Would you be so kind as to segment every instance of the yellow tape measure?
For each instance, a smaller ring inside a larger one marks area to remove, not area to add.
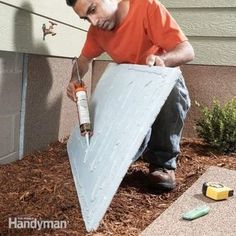
[[[216,182],[206,182],[203,184],[202,191],[203,195],[212,199],[216,200],[220,200],[227,199],[229,197],[233,196],[233,189],[230,188],[223,185],[223,184]]]

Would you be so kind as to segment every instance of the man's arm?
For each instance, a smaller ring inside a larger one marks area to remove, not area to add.
[[[148,56],[146,60],[146,64],[151,66],[154,65],[159,66],[174,67],[182,65],[188,62],[193,60],[194,56],[194,52],[193,48],[189,42],[187,41],[183,41],[185,42],[180,43],[173,49],[161,55],[154,55],[152,54]]]
[[[77,71],[76,64],[74,64],[72,71],[71,78],[69,83],[67,87],[67,95],[71,100],[76,101],[75,92],[75,87],[80,84],[79,83],[77,75]],[[92,60],[87,58],[82,55],[81,54],[77,60],[79,73],[79,74],[82,79],[85,74],[86,74],[89,68],[89,65]]]

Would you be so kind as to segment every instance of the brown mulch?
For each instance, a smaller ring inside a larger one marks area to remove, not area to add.
[[[81,217],[80,209],[71,171],[65,144],[57,143],[49,146],[48,150],[27,156],[23,160],[6,165],[0,166],[0,235],[84,235],[89,236],[116,235],[129,235],[127,236],[137,235],[143,230],[166,209],[203,174],[209,166],[218,166],[236,170],[236,154],[228,155],[217,154],[205,144],[199,140],[183,139],[181,147],[182,152],[178,161],[178,166],[176,174],[178,185],[174,191],[167,193],[158,193],[151,189],[147,180],[147,164],[140,160],[133,164],[124,178],[112,202],[97,231],[90,233],[86,233],[83,221]],[[68,223],[66,229],[59,229],[55,230],[49,229],[40,230],[24,229],[8,229],[8,221],[9,217],[30,217],[45,220],[66,220]]]

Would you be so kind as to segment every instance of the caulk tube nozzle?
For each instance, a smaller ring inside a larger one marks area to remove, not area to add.
[[[90,144],[89,139],[89,133],[87,131],[85,135],[87,146],[88,148]]]

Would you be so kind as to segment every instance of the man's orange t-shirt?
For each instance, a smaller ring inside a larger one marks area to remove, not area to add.
[[[166,52],[172,49],[178,44],[187,40],[187,39],[176,22],[162,4],[155,0],[130,0],[130,6],[128,14],[122,23],[111,31],[105,31],[91,25],[88,32],[86,41],[81,54],[87,58],[92,59],[98,56],[105,51],[116,63],[146,64],[146,57],[151,54],[159,54],[166,51]]]

